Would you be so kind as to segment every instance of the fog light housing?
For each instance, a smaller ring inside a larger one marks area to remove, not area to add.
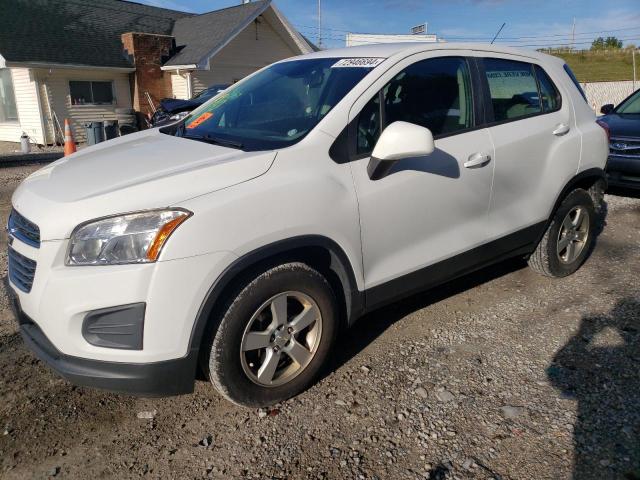
[[[85,316],[82,326],[82,335],[89,344],[100,347],[134,350],[143,350],[143,335],[144,319],[146,303],[137,303],[127,305],[112,307],[91,311]]]

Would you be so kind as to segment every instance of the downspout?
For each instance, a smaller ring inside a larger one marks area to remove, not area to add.
[[[33,76],[33,81],[35,86],[36,92],[36,96],[38,107],[38,111],[40,123],[40,127],[42,135],[42,145],[48,145],[48,133],[47,129],[45,125],[45,119],[40,89],[41,85],[39,80],[36,75],[34,71],[30,69],[29,74]],[[55,138],[52,143],[56,144],[55,143]],[[55,135],[55,128],[54,133]],[[46,83],[45,86],[46,89]]]
[[[193,96],[192,79],[191,75],[191,71],[186,71],[185,76],[187,84],[187,93],[188,99],[191,99]]]

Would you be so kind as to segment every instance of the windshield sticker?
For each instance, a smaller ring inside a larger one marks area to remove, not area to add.
[[[338,61],[330,67],[332,68],[374,68],[384,61],[384,58],[372,58],[345,58]]]
[[[204,112],[185,127],[188,129],[194,129],[196,128],[214,115],[210,112]]]

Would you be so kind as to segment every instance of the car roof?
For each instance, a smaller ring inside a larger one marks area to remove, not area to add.
[[[533,50],[500,46],[496,45],[476,43],[423,42],[403,42],[399,43],[383,43],[323,50],[294,58],[335,58],[366,57],[389,58],[396,56],[405,56],[422,52],[443,50],[444,51],[468,50],[499,54],[508,54],[521,56],[542,61],[552,61],[565,63],[561,59]]]

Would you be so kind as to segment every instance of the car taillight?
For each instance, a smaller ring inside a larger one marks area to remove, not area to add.
[[[596,123],[602,127],[605,131],[607,135],[607,139],[609,143],[611,139],[611,137],[610,130],[608,124],[601,120],[596,120]]]

